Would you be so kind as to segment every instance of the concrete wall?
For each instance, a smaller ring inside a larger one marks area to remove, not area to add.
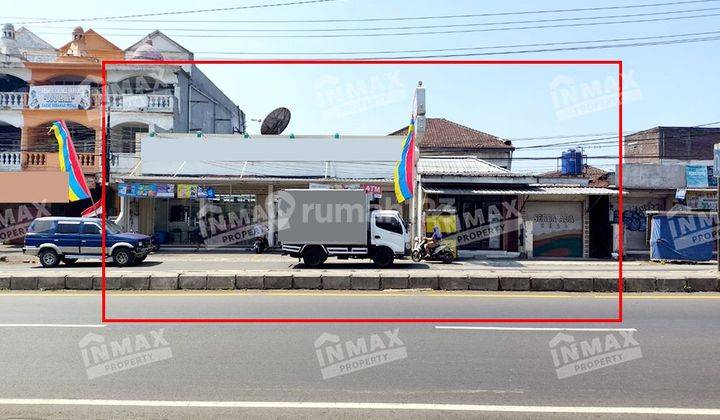
[[[686,183],[685,170],[685,165],[681,165],[651,164],[631,164],[625,163],[622,168],[623,174],[623,189],[656,189],[665,190],[670,189],[685,188]],[[618,173],[618,169],[616,164],[616,173]]]
[[[193,66],[188,73],[183,71],[179,73],[176,94],[178,102],[178,114],[173,127],[175,132],[186,132],[198,129],[204,133],[231,134],[236,130],[245,131],[244,115],[239,109],[208,77],[197,68]]]

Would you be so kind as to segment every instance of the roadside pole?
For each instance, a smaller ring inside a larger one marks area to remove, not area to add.
[[[411,216],[416,222],[414,230],[414,234],[413,242],[417,238],[422,238],[423,234],[423,222],[422,218],[423,210],[423,196],[421,188],[421,177],[418,171],[418,163],[420,156],[420,143],[426,129],[426,108],[425,89],[421,80],[416,88],[415,97],[415,107],[414,112],[416,116],[415,127],[415,146],[413,155],[414,157],[413,167],[415,179],[413,181],[414,194],[413,199],[414,206],[411,206]]]
[[[720,228],[720,147],[720,143],[714,145],[713,173],[713,177],[715,177],[717,185],[716,194],[716,219],[714,229],[713,231],[716,235],[716,246],[717,270],[720,271],[720,235],[718,235],[718,231]]]

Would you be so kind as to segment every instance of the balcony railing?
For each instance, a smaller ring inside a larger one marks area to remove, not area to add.
[[[58,153],[48,152],[23,152],[23,165],[26,171],[54,171],[59,169]],[[99,162],[99,158],[93,153],[78,153],[78,159],[84,174],[91,174],[99,172],[100,168],[97,164]]]
[[[18,171],[21,170],[21,152],[18,151],[14,152],[10,151],[0,151],[0,172]]]
[[[129,174],[135,169],[137,165],[140,161],[140,153],[118,153],[114,152],[109,155],[110,171],[113,174]]]
[[[19,92],[0,92],[0,109],[22,109],[26,107],[27,103],[27,93]]]
[[[109,107],[111,111],[129,111],[152,112],[173,112],[174,108],[174,96],[170,95],[126,94],[112,94],[108,96]]]

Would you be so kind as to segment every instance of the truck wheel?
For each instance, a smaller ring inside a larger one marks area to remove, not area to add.
[[[123,247],[115,250],[112,255],[113,260],[116,265],[122,267],[128,266],[133,264],[134,259],[129,249]]]
[[[381,247],[376,250],[372,257],[373,261],[378,267],[383,268],[389,267],[393,264],[394,258],[394,254],[392,250],[386,247]]]
[[[312,247],[303,253],[303,261],[306,266],[313,268],[321,266],[325,261],[327,257],[324,251],[319,247]]]
[[[60,258],[56,251],[52,249],[44,249],[39,252],[38,256],[41,264],[44,267],[54,267],[58,266],[60,262]]]

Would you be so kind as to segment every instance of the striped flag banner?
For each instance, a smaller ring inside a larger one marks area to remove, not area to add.
[[[69,186],[68,187],[68,197],[70,202],[91,198],[90,192],[85,179],[69,130],[63,120],[58,120],[53,123],[50,129],[54,134],[58,143],[58,152],[60,171],[68,173]]]
[[[394,175],[394,188],[397,201],[401,203],[413,197],[414,189],[414,166],[415,161],[414,157],[415,149],[415,121],[413,117],[408,127],[408,133],[402,144],[402,150],[400,159],[396,164]]]

